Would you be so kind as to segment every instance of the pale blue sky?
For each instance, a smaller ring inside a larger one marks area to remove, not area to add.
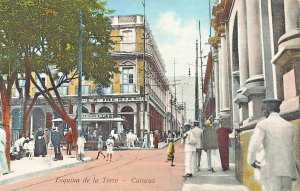
[[[195,72],[194,71],[195,66],[191,65],[195,63],[196,57],[195,42],[199,37],[199,20],[201,20],[202,42],[202,47],[204,51],[204,55],[206,55],[209,48],[206,44],[209,33],[209,0],[146,0],[146,19],[149,24],[162,56],[164,60],[167,72],[166,76],[173,76],[174,72],[174,58],[176,63],[175,76],[187,76],[189,66],[191,69],[192,76]],[[128,15],[143,14],[143,6],[142,4],[143,0],[107,0],[107,7],[116,11],[113,15]]]

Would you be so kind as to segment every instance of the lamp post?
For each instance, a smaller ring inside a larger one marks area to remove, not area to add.
[[[20,92],[20,102],[19,117],[19,131],[20,129],[22,133],[23,123],[23,88],[25,85],[26,79],[23,77],[22,73],[19,79],[18,78],[19,87],[21,91]]]
[[[78,101],[77,112],[78,117],[77,119],[78,137],[80,136],[82,128],[82,65],[83,57],[82,53],[83,35],[83,29],[82,16],[83,14],[81,9],[79,14],[80,20],[80,26],[79,43],[79,52],[78,69],[78,98],[77,96]]]
[[[143,22],[143,32],[144,30],[143,35],[143,70],[144,68],[143,77],[144,84],[143,87],[143,132],[144,134],[146,123],[145,125],[146,115],[145,117],[146,113],[146,100],[145,98],[146,94],[145,90],[146,92],[146,65],[145,61],[146,45],[146,27],[145,20],[146,22],[145,15],[145,0],[143,2],[144,13]],[[142,135],[143,137],[143,134]]]

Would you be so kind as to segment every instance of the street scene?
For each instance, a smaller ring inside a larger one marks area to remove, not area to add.
[[[39,1],[25,0],[2,0],[0,9],[0,191],[25,190],[115,190],[192,191],[196,190],[239,191],[300,191],[300,0],[200,0],[76,0],[43,0]]]

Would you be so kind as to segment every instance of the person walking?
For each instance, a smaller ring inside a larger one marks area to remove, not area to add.
[[[154,148],[158,148],[159,138],[159,131],[157,130],[155,130],[154,135]]]
[[[143,141],[142,148],[148,148],[148,135],[147,130],[145,130],[143,138]]]
[[[104,143],[102,139],[102,137],[103,136],[99,135],[98,140],[98,146],[97,144],[98,148],[98,153],[96,159],[97,161],[100,154],[101,154],[105,160],[105,156],[102,152],[103,148],[103,143]]]
[[[9,173],[8,168],[7,160],[5,151],[6,145],[6,133],[4,129],[4,127],[1,123],[0,125],[0,162],[2,169],[2,175],[5,175]]]
[[[217,135],[216,132],[216,126],[213,126],[210,120],[206,120],[205,123],[205,127],[203,131],[203,149],[207,152],[208,170],[208,171],[212,171],[213,174],[215,171],[214,169],[215,165],[215,161],[216,149],[218,149]]]
[[[54,161],[58,160],[62,160],[63,158],[61,153],[60,144],[62,137],[59,131],[58,132],[58,127],[54,127],[56,126],[52,127],[51,137],[51,141],[53,145],[54,149],[54,151],[55,155],[53,159]]]
[[[47,149],[49,148],[50,138],[50,134],[48,129],[46,128],[45,127],[44,134],[44,138],[46,146],[46,150]]]
[[[153,141],[154,143],[154,138],[153,131],[150,131],[149,139],[150,141],[150,148],[154,148],[154,146]]]
[[[35,145],[34,156],[36,157],[42,155],[42,157],[46,157],[44,156],[47,155],[47,151],[46,144],[44,136],[44,132],[42,128],[43,127],[38,126],[38,130],[35,137]]]
[[[73,135],[72,130],[73,129],[69,128],[64,136],[65,136],[66,140],[67,148],[66,153],[67,155],[71,155],[72,146],[73,140]]]
[[[34,155],[34,148],[35,142],[33,138],[30,138],[30,141],[28,143],[27,149],[28,147],[28,154],[29,152],[28,156],[30,160],[32,160]]]
[[[110,162],[112,159],[113,151],[113,147],[114,143],[113,136],[111,135],[109,135],[108,139],[106,141],[107,150],[107,154],[106,158],[107,156],[107,162],[109,157]]]
[[[193,177],[194,172],[195,168],[195,156],[196,150],[197,140],[193,132],[189,129],[188,131],[184,133],[183,138],[184,147],[185,157],[185,173],[186,173],[184,177]]]
[[[173,139],[171,139],[169,140],[168,149],[168,158],[170,158],[171,162],[171,167],[176,165],[173,164],[174,160],[175,155],[174,157],[175,149],[175,148]],[[168,162],[168,161],[169,160],[165,161]]]
[[[281,102],[280,100],[272,99],[266,99],[262,101],[263,105],[262,109],[263,113],[266,118],[257,123],[250,140],[247,159],[248,164],[260,171],[260,181],[266,191],[292,191],[293,180],[296,180],[296,161],[294,153],[294,147],[295,127],[279,115]],[[261,150],[263,148],[264,154],[260,161],[258,159],[258,154]]]
[[[79,136],[77,140],[78,152],[78,160],[79,160],[83,161],[84,153],[84,146],[86,142],[86,140],[84,136],[84,133],[81,133],[80,138]]]
[[[222,126],[219,129],[220,123],[218,120],[214,120],[213,125],[214,126],[216,126],[217,130],[216,128],[218,142],[219,152],[220,154],[221,164],[223,171],[229,170],[229,134],[232,133],[232,130],[229,128]]]
[[[196,157],[195,161],[196,163],[195,168],[196,166],[196,171],[200,171],[200,165],[202,152],[203,146],[203,131],[200,127],[199,125],[199,121],[194,121],[194,129],[193,127],[192,131],[194,134],[197,140],[196,151]]]

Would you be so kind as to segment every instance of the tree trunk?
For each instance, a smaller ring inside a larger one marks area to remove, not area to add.
[[[1,91],[2,109],[2,114],[3,124],[5,125],[6,139],[7,140],[6,145],[5,151],[7,160],[8,168],[10,172],[10,148],[11,140],[10,123],[10,104],[9,99],[5,94],[4,96],[3,91]]]

